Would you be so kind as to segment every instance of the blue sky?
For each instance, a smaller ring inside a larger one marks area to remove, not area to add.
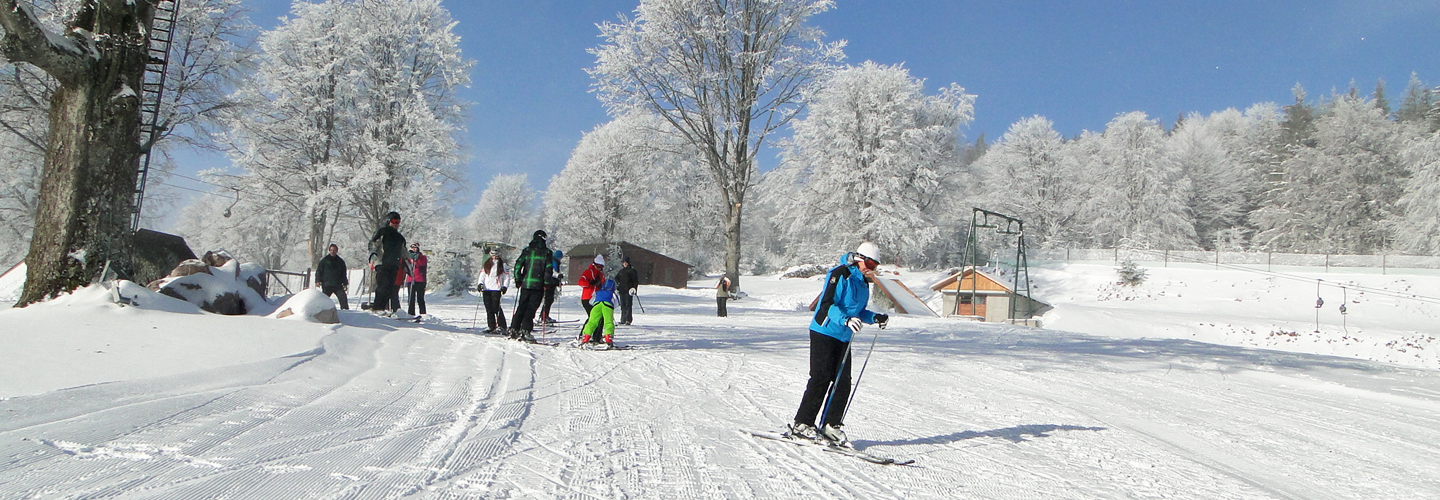
[[[927,90],[956,82],[977,96],[975,120],[962,130],[969,141],[983,133],[989,142],[998,139],[1012,122],[1033,115],[1047,116],[1064,136],[1102,129],[1116,115],[1138,109],[1170,126],[1180,113],[1211,112],[1263,102],[1290,103],[1292,85],[1303,84],[1313,99],[1355,85],[1367,95],[1383,77],[1391,102],[1397,104],[1413,71],[1431,87],[1440,83],[1440,0],[1205,1],[989,2],[878,0],[837,0],[837,8],[811,19],[832,40],[848,40],[847,62],[903,63],[915,77],[927,79]],[[472,187],[467,200],[457,200],[457,215],[466,214],[491,176],[525,171],[539,190],[561,169],[582,133],[608,120],[584,70],[595,62],[586,51],[600,42],[595,24],[633,11],[639,0],[447,0],[466,57],[477,61],[465,98],[474,103],[464,141],[471,159],[464,169]],[[288,0],[251,0],[252,18],[262,29],[272,29],[289,10]],[[181,173],[226,163],[223,156],[196,157]],[[761,169],[768,170],[778,163],[773,150],[760,153]]]

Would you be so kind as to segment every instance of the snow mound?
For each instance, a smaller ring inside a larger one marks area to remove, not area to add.
[[[333,301],[318,290],[311,288],[295,294],[279,307],[276,312],[267,317],[282,319],[288,318],[327,324],[339,324],[338,312]]]

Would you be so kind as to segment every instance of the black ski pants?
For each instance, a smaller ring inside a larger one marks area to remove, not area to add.
[[[345,285],[323,285],[321,289],[326,296],[333,296],[338,300],[341,310],[348,310],[348,299]]]
[[[513,324],[515,329],[522,332],[534,332],[534,319],[543,299],[544,292],[542,288],[527,289],[521,289],[517,306],[513,319]]]
[[[484,305],[486,312],[488,329],[492,331],[497,329],[502,330],[507,329],[507,324],[503,310],[502,301],[503,292],[496,290],[483,290],[482,294]]]
[[[543,302],[540,312],[540,319],[543,321],[551,320],[550,311],[557,293],[557,285],[545,285],[544,288]]]
[[[628,293],[630,291],[626,290],[618,293],[619,302],[621,314],[620,315],[619,324],[629,325],[633,322],[632,308],[634,297]]]
[[[810,335],[810,358],[809,379],[800,405],[795,417],[796,422],[814,425],[818,414],[825,409],[827,397],[833,384],[834,390],[828,404],[829,408],[821,425],[827,424],[842,425],[845,408],[851,389],[851,367],[848,343],[811,330]]]
[[[426,309],[425,297],[426,287],[426,282],[415,282],[410,284],[410,292],[407,311],[412,316],[416,314],[416,306],[418,301],[420,315],[427,314]]]
[[[399,310],[399,285],[395,284],[399,269],[398,264],[381,264],[376,267],[375,297],[371,307],[374,311]]]

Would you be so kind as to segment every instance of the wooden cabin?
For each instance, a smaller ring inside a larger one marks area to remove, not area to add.
[[[983,271],[968,268],[934,284],[931,289],[943,293],[942,314],[946,316],[961,317],[968,317],[987,322],[1008,322],[1028,324],[1036,324],[1036,318],[1054,307],[1034,299],[1016,294],[1013,288],[1005,281]],[[1010,318],[1012,302],[1016,305],[1015,310],[1016,318]]]
[[[568,266],[566,283],[577,284],[580,274],[593,262],[596,255],[605,254],[607,275],[612,277],[620,268],[622,259],[628,256],[639,277],[639,283],[643,285],[660,285],[680,289],[686,288],[692,266],[659,253],[623,241],[613,245],[604,243],[579,245],[570,249],[565,255]],[[619,249],[618,254],[612,254],[612,246]]]

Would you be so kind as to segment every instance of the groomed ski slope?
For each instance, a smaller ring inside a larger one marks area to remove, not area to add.
[[[40,383],[18,376],[0,382],[11,398],[0,401],[0,498],[996,498],[1326,498],[1440,498],[1440,371],[1370,361],[1160,338],[1135,338],[1135,323],[1117,337],[939,319],[898,318],[880,334],[846,427],[856,446],[877,454],[917,460],[914,466],[885,466],[745,435],[745,430],[776,430],[792,416],[807,374],[806,305],[820,286],[816,281],[750,277],[743,281],[750,298],[731,302],[729,318],[714,318],[713,282],[695,282],[688,291],[644,286],[635,326],[619,327],[617,341],[640,349],[602,352],[530,345],[471,333],[475,299],[431,299],[433,320],[419,326],[348,312],[341,327],[268,320],[318,340],[316,348],[256,357],[263,346],[226,345],[242,363],[189,364],[183,352],[160,352],[53,366],[83,379],[89,365],[148,367],[147,376],[58,390],[32,390]],[[1182,315],[1145,300],[1096,301],[1097,295],[1058,298],[1057,317],[1081,326],[1118,311],[1162,326],[1207,311],[1199,286],[1188,287],[1195,304]],[[0,358],[23,358],[16,340],[72,336],[53,306],[0,313]],[[112,346],[149,339],[177,314],[96,305],[78,316],[113,328]],[[236,317],[186,316],[182,333],[217,343],[238,334]],[[1109,268],[1081,266],[1047,275],[1042,288],[1077,290]],[[1152,283],[1201,279],[1191,271],[1152,270]],[[579,317],[572,286],[557,304],[560,319]],[[857,338],[858,365],[876,330],[865,329]],[[1366,309],[1357,307],[1347,327],[1360,329]],[[1411,321],[1393,313],[1369,321]],[[1435,305],[1421,305],[1416,318],[1435,313]],[[568,325],[550,337],[563,338],[579,328]],[[926,277],[906,281],[919,292]]]

